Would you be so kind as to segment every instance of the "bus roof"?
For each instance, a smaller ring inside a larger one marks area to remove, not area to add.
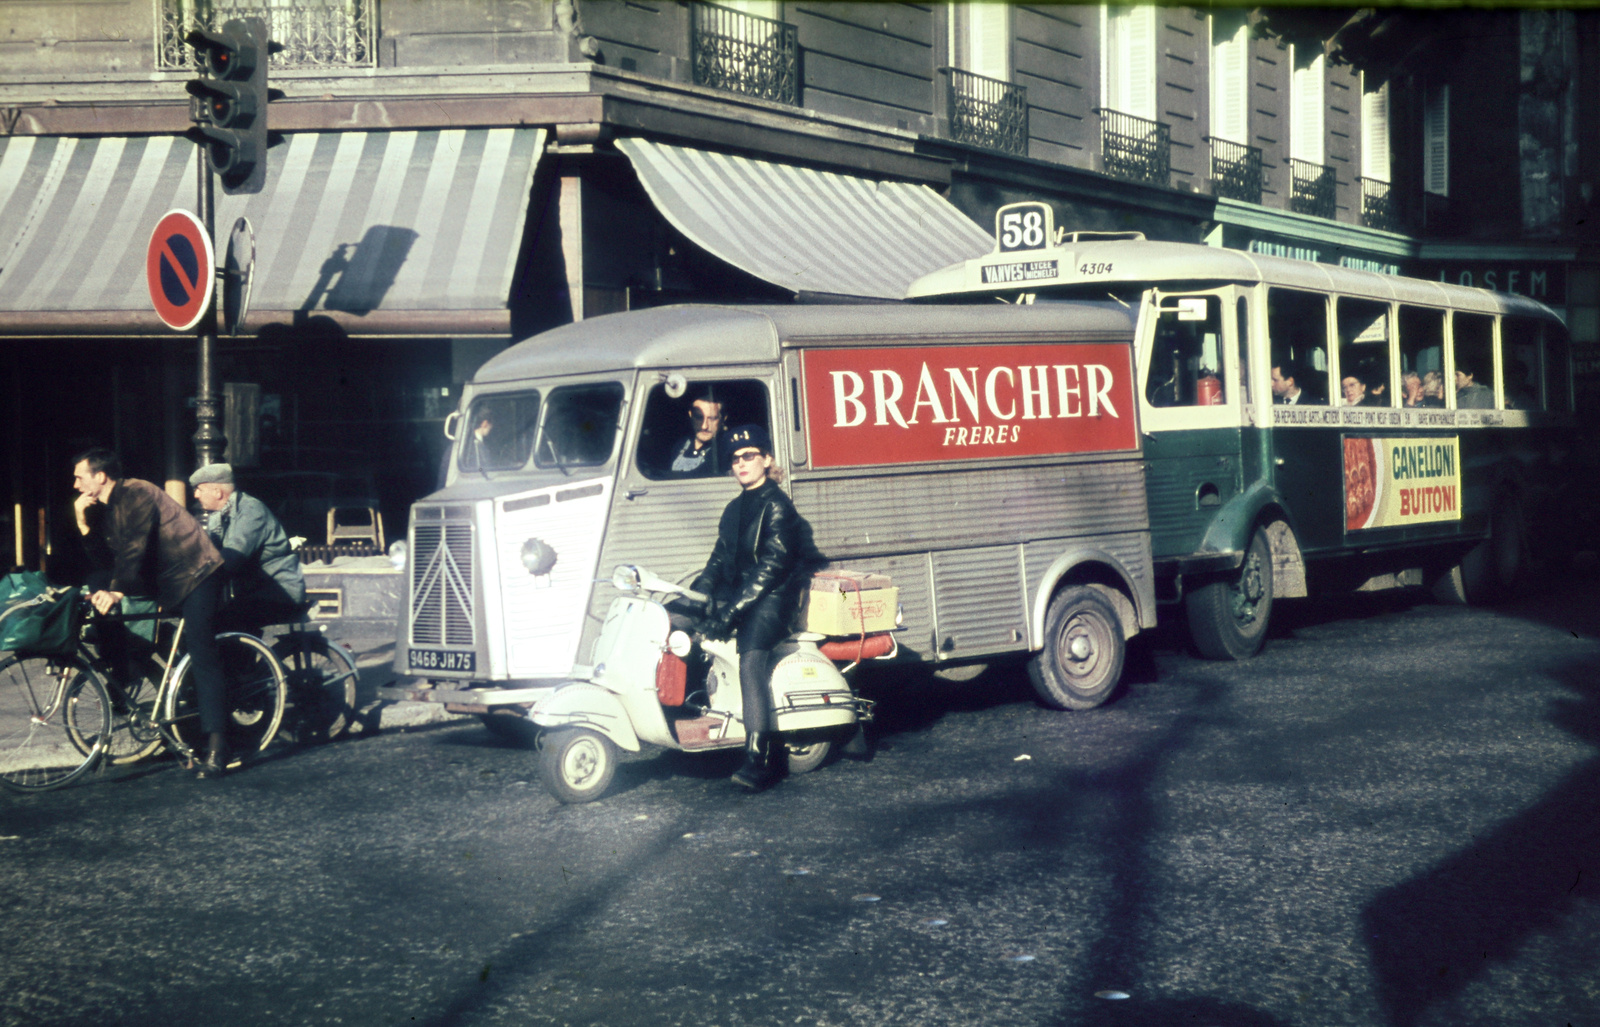
[[[907,299],[945,298],[968,299],[1010,292],[1041,292],[1057,286],[1133,285],[1210,282],[1258,283],[1319,290],[1360,297],[1441,306],[1488,313],[1516,313],[1555,317],[1547,306],[1519,295],[1199,244],[1135,240],[1083,241],[1042,249],[985,255],[930,273],[911,283]],[[985,281],[984,268],[1005,268],[1022,264],[1030,265],[1010,281]]]
[[[755,307],[679,305],[606,315],[554,329],[520,342],[487,361],[473,378],[477,384],[636,369],[742,364],[777,361],[781,349],[817,342],[832,345],[891,345],[906,339],[918,345],[977,343],[1005,338],[1048,337],[1132,338],[1137,311],[1115,301],[1088,301],[1032,306],[990,302],[979,305],[930,306],[893,303]]]

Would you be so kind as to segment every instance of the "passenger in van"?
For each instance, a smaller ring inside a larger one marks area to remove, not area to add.
[[[719,522],[717,539],[706,566],[691,587],[712,597],[701,631],[710,638],[736,638],[747,741],[745,762],[731,780],[749,791],[760,791],[774,784],[780,774],[770,689],[772,650],[789,635],[798,604],[798,589],[805,583],[800,568],[804,535],[801,518],[787,495],[778,486],[782,471],[773,463],[771,438],[764,427],[752,424],[740,427],[727,437],[732,471],[742,490],[726,507]]]
[[[1475,381],[1475,376],[1479,369],[1472,363],[1458,356],[1455,373],[1457,390],[1456,395],[1456,405],[1458,409],[1492,409],[1494,405],[1494,397],[1493,390]]]
[[[691,432],[674,447],[663,477],[681,479],[711,477],[726,473],[725,462],[718,458],[722,420],[722,404],[713,398],[708,391],[703,397],[694,399],[687,413],[692,425]]]

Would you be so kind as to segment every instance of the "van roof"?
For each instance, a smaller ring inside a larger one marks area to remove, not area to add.
[[[1132,337],[1137,310],[1112,301],[1080,301],[1029,306],[990,302],[984,304],[937,306],[902,304],[839,304],[756,307],[704,305],[679,305],[606,315],[563,326],[517,343],[485,363],[473,378],[479,384],[640,368],[695,367],[777,361],[781,349],[815,342],[833,345],[893,345],[898,337],[913,337],[918,345],[979,342],[1007,337],[1050,336]]]
[[[1470,311],[1554,316],[1545,304],[1517,295],[1324,263],[1192,243],[1082,239],[1046,249],[1014,253],[990,253],[925,275],[910,285],[907,298],[924,299],[940,297],[957,303],[1011,291],[1043,292],[1053,286],[1214,282],[1258,283],[1322,290],[1346,295],[1458,308]],[[983,283],[982,266],[1013,265],[1020,262],[1055,263],[1060,275],[1049,279],[1009,283]]]

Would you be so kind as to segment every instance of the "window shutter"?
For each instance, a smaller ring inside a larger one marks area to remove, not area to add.
[[[1010,5],[1002,3],[951,3],[950,8],[950,63],[954,66],[973,73],[1004,81],[1011,81],[1012,27]]]
[[[1448,196],[1449,167],[1448,162],[1448,129],[1449,85],[1441,85],[1430,88],[1425,93],[1423,115],[1424,155],[1424,191],[1438,195]]]
[[[1295,68],[1291,82],[1291,157],[1319,165],[1324,162],[1324,116],[1325,102],[1324,93],[1325,71],[1324,56],[1319,54],[1306,69]]]
[[[777,20],[779,16],[779,5],[778,0],[721,0],[722,5],[738,10],[746,14]]]
[[[1128,9],[1127,56],[1128,88],[1126,113],[1150,120],[1156,120],[1155,14],[1157,10],[1149,5]]]
[[[1249,145],[1248,118],[1248,94],[1247,83],[1249,26],[1242,24],[1233,37],[1213,45],[1211,136],[1245,145]]]
[[[1390,183],[1389,98],[1389,86],[1387,82],[1371,92],[1365,91],[1363,79],[1362,107],[1361,111],[1362,177]]]

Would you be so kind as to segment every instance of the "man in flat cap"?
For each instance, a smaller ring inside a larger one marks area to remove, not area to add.
[[[199,468],[188,479],[205,514],[204,527],[221,551],[224,577],[232,586],[232,597],[217,617],[217,631],[240,630],[259,635],[265,625],[299,620],[306,592],[298,555],[293,552],[284,528],[263,502],[235,488],[233,470],[229,463],[210,463]]]

